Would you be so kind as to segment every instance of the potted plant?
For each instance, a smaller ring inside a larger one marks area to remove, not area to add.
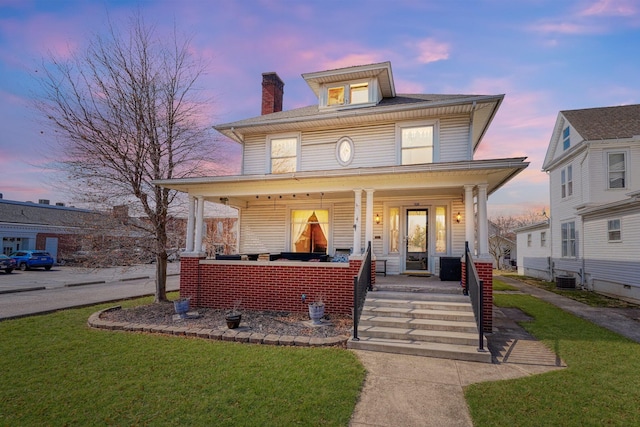
[[[226,322],[229,329],[234,329],[238,327],[241,321],[241,316],[240,307],[241,301],[236,301],[232,310],[228,311],[225,317]]]
[[[187,298],[180,298],[176,300],[173,301],[174,305],[174,309],[177,314],[182,318],[186,317],[186,315],[189,310],[190,298],[186,297]]]
[[[308,307],[309,309],[309,313],[310,317],[314,324],[321,324],[321,320],[324,316],[324,310],[325,308],[322,296],[319,296],[316,300],[310,303]]]

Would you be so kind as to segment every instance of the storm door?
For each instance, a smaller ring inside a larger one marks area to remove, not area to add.
[[[428,234],[428,210],[424,209],[408,209],[406,212],[406,238],[405,271],[423,271],[428,269],[428,254],[427,250]]]

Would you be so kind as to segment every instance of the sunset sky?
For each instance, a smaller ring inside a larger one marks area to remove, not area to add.
[[[86,40],[106,28],[107,15],[113,22],[123,22],[139,8],[148,24],[153,24],[160,35],[174,30],[191,37],[194,57],[207,61],[210,66],[198,85],[213,101],[209,112],[212,125],[260,115],[261,73],[275,70],[285,83],[284,110],[315,104],[316,99],[300,74],[346,66],[391,61],[397,93],[474,94],[505,94],[504,101],[475,158],[479,159],[527,156],[531,164],[527,170],[489,198],[490,216],[519,213],[549,206],[548,178],[540,169],[558,112],[564,110],[640,103],[640,2],[633,0],[400,0],[234,1],[174,0],[142,1],[114,0],[91,1],[71,0],[0,0],[0,191],[5,199],[21,201],[48,199],[52,202],[73,202],[50,185],[52,176],[42,168],[44,148],[52,134],[44,132],[31,103],[37,95],[36,74],[49,54],[62,58],[83,47]]]

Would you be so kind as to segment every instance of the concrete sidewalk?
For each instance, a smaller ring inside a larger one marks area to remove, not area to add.
[[[473,426],[464,395],[464,387],[479,382],[512,379],[562,369],[566,366],[553,352],[522,329],[516,322],[526,320],[526,315],[519,310],[494,307],[494,331],[488,339],[494,363],[488,364],[363,351],[354,351],[367,370],[367,374],[361,395],[351,419],[350,427],[391,426]],[[640,343],[640,322],[634,317],[640,311],[595,308],[510,278],[499,277],[503,281],[513,285],[521,291],[553,304],[569,312],[634,340]]]

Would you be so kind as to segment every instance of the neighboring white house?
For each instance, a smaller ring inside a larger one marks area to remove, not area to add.
[[[194,224],[186,240],[197,253],[202,237],[198,234],[199,206],[204,202],[224,203],[239,209],[239,252],[246,254],[293,252],[323,253],[332,256],[341,248],[360,255],[370,240],[377,260],[386,260],[387,273],[396,274],[419,270],[428,270],[437,274],[439,257],[462,256],[466,240],[480,258],[488,259],[487,198],[529,165],[523,157],[474,161],[474,155],[503,99],[503,95],[468,95],[396,94],[390,62],[307,73],[302,76],[317,97],[317,104],[282,112],[283,83],[275,73],[263,73],[262,116],[214,126],[217,130],[242,146],[242,173],[238,176],[201,177],[159,181],[158,185],[189,193]]]
[[[543,166],[550,178],[550,226],[547,237],[551,243],[548,254],[553,277],[568,275],[574,277],[578,285],[602,293],[640,301],[640,186],[640,105],[623,106],[561,111],[558,115]],[[544,251],[537,254],[525,247],[526,253],[519,250],[524,262],[524,270],[535,267],[532,262],[527,265],[527,259],[538,260],[544,257]],[[520,230],[519,238],[530,231]]]
[[[517,270],[519,275],[525,275],[540,278],[544,280],[551,281],[552,279],[550,251],[551,246],[550,237],[550,229],[548,221],[538,223],[529,225],[514,230],[517,234]]]

